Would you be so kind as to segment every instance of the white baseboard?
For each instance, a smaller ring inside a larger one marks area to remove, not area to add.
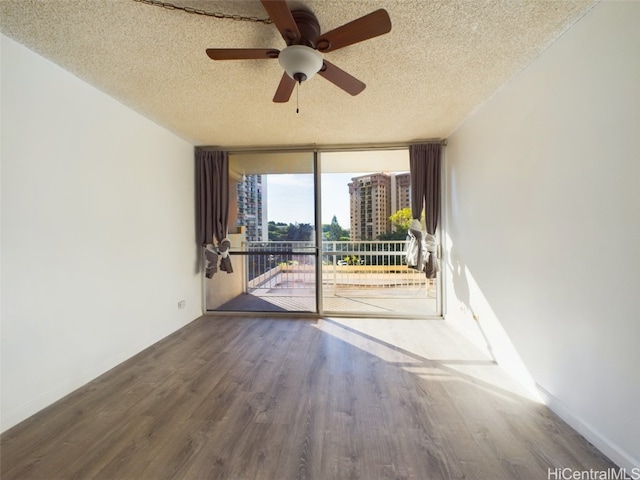
[[[536,383],[536,386],[544,402],[548,407],[568,424],[584,437],[619,467],[629,472],[640,472],[640,459],[635,459],[627,452],[602,434],[581,418],[577,416],[563,404],[564,403],[554,396],[543,387]]]

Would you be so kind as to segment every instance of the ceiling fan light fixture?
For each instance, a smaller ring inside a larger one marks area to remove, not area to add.
[[[290,77],[298,82],[310,79],[322,68],[323,62],[323,58],[317,51],[310,47],[303,45],[291,45],[282,50],[278,57],[279,62],[282,67]]]

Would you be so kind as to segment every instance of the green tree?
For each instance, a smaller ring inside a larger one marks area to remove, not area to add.
[[[405,236],[411,224],[412,220],[412,213],[410,208],[404,208],[397,211],[388,218],[398,231],[404,230]]]
[[[348,237],[348,232],[343,229],[338,222],[337,218],[334,214],[330,225],[329,230],[328,240],[333,241],[338,241],[342,240],[345,236]]]
[[[268,237],[269,241],[283,241],[287,239],[288,225],[285,223],[277,223],[273,221],[268,221]]]
[[[377,240],[384,241],[405,240],[407,236],[407,230],[396,230],[398,231],[381,234],[377,238]]]
[[[378,236],[378,240],[385,240],[389,241],[394,240],[406,240],[407,233],[412,221],[412,214],[410,208],[404,208],[397,211],[388,218],[396,228],[396,232],[389,232]]]
[[[289,226],[286,235],[286,241],[308,241],[313,240],[313,228],[310,224],[304,223],[300,224],[297,223],[293,224],[289,224]]]
[[[331,224],[323,224],[322,230],[323,232],[323,238],[328,241],[349,241],[349,231],[342,228],[338,222],[337,217],[334,215],[332,219]]]

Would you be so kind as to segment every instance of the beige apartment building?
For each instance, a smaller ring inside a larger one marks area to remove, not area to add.
[[[351,241],[368,240],[375,240],[379,235],[393,231],[389,217],[398,210],[410,206],[410,173],[397,174],[375,173],[352,178],[352,182],[348,184],[350,197],[350,237]]]

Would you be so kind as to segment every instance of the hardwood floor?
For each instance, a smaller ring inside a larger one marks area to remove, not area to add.
[[[547,479],[548,469],[603,470],[616,467],[545,407],[529,399],[489,358],[466,343],[443,321],[339,319],[311,320],[226,317],[203,317],[1,435],[1,479],[58,479],[357,479]]]

